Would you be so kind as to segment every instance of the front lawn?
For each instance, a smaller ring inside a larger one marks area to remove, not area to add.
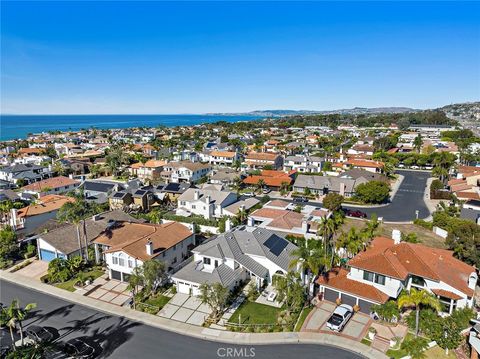
[[[309,314],[314,308],[313,306],[311,307],[304,308],[300,314],[299,320],[298,321],[295,327],[294,331],[300,331],[302,327],[305,320]]]
[[[434,347],[429,349],[424,352],[425,356],[426,359],[455,359],[456,355],[454,354],[453,350],[450,350],[448,355],[445,354],[445,350],[440,347],[438,345]]]
[[[75,277],[67,281],[60,283],[55,283],[54,286],[63,289],[73,292],[75,291],[74,285],[78,280],[76,275]],[[92,281],[104,274],[105,272],[101,269],[94,268],[94,269],[84,272],[85,276],[85,277],[90,278],[93,280]]]
[[[148,297],[140,302],[136,302],[136,309],[140,311],[146,312],[152,314],[156,314],[168,303],[171,298],[163,295],[164,294],[158,293],[156,294]]]
[[[253,302],[247,301],[243,302],[240,307],[236,310],[228,322],[238,324],[240,319],[242,324],[276,324],[278,313],[283,309],[261,304]]]

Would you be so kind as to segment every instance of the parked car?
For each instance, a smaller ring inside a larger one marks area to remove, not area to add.
[[[346,216],[348,216],[358,218],[367,218],[367,214],[366,213],[359,210],[356,210],[344,209],[344,212]]]
[[[64,346],[64,350],[66,354],[71,356],[75,358],[81,358],[85,359],[88,358],[92,358],[95,352],[95,350],[92,346],[88,344],[83,340],[79,338],[73,338],[66,342]]]
[[[271,192],[271,190],[267,188],[263,189],[262,193],[263,191],[263,194],[267,194]]]
[[[414,170],[420,169],[420,167],[416,165],[411,166],[411,169],[416,169]]]
[[[295,197],[293,200],[294,203],[305,203],[309,201],[308,198],[302,197]]]
[[[35,325],[30,325],[26,330],[27,337],[34,341],[38,343],[43,342],[49,342],[53,340],[54,338],[54,334],[47,329],[43,327]]]
[[[336,308],[330,317],[327,321],[327,327],[332,330],[339,332],[343,329],[353,315],[353,309],[351,305],[342,304]]]
[[[251,192],[250,192],[243,193],[243,196],[248,197],[255,197],[256,195],[255,193]]]

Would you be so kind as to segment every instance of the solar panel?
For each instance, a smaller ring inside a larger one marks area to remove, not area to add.
[[[268,240],[264,242],[264,245],[268,248],[270,252],[276,256],[279,256],[282,252],[287,246],[288,242],[280,237],[276,236],[271,236]]]
[[[118,192],[119,193],[115,193],[113,197],[116,198],[122,198],[124,195],[124,193]]]

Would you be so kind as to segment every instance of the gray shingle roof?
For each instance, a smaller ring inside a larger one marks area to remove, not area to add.
[[[188,264],[180,270],[173,275],[174,278],[187,281],[198,283],[207,283],[211,284],[216,283],[220,283],[226,287],[230,286],[235,280],[240,280],[242,276],[243,269],[239,268],[234,270],[224,264],[220,265],[211,272],[206,272],[201,270],[203,263],[200,261],[196,262],[192,262]]]

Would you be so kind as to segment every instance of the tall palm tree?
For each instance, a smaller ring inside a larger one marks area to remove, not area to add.
[[[256,186],[258,191],[261,192],[262,188],[263,189],[265,185],[265,181],[263,179],[259,179]]]
[[[133,269],[133,270],[129,277],[128,285],[127,289],[131,291],[132,293],[132,297],[133,309],[136,309],[136,296],[139,291],[139,286],[141,286],[144,282],[143,268],[138,266]]]
[[[321,236],[322,238],[324,253],[324,261],[326,262],[327,260],[330,241],[331,237],[335,232],[335,223],[332,217],[328,218],[326,217],[322,217],[320,221],[318,226],[318,230],[317,234]]]
[[[8,307],[2,309],[2,319],[9,328],[11,337],[13,343],[15,342],[13,332],[18,323],[20,333],[21,343],[22,347],[24,345],[23,328],[22,322],[26,317],[29,311],[30,311],[36,307],[36,303],[31,303],[27,304],[24,308],[20,307],[18,299],[14,299]],[[15,344],[14,349],[15,351]]]
[[[77,237],[80,255],[88,260],[88,245],[87,243],[86,253],[87,251],[86,257],[84,256],[82,243],[81,242],[80,227],[80,223],[81,223],[85,214],[85,207],[77,200],[74,202],[68,202],[62,206],[57,214],[57,219],[61,222],[67,222],[75,225],[76,227]]]
[[[362,230],[361,232],[363,237],[364,237],[365,243],[366,246],[372,241],[375,236],[380,225],[380,223],[378,220],[377,215],[373,214],[370,219]]]
[[[437,311],[440,311],[441,307],[439,300],[431,294],[425,290],[418,290],[412,287],[409,292],[406,292],[400,295],[397,302],[398,308],[401,309],[405,307],[414,307],[416,312],[415,329],[415,336],[418,337],[419,327],[419,322],[420,306],[427,306],[432,308]]]
[[[354,228],[352,228],[346,233],[344,232],[340,235],[336,244],[337,248],[344,248],[348,257],[351,258],[354,256],[363,248],[364,244],[362,237],[358,231]]]
[[[323,258],[322,253],[322,249],[321,245],[319,241],[312,240],[310,241],[305,241],[305,244],[300,246],[291,253],[295,257],[289,264],[289,269],[295,269],[299,265],[301,266],[302,272],[307,273],[305,284],[310,285],[310,279],[314,278],[326,264]]]

